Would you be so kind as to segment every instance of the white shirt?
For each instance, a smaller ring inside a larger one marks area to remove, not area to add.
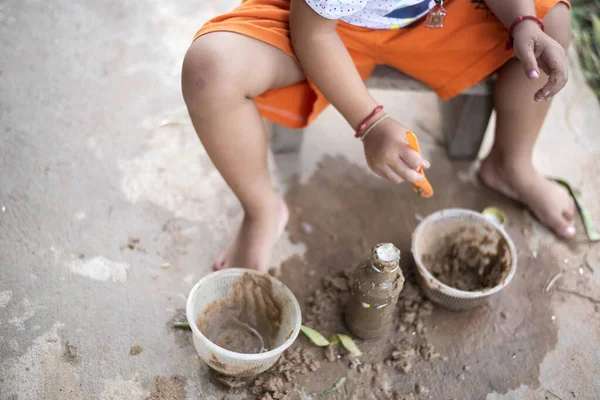
[[[306,0],[307,4],[317,13],[327,19],[339,19],[353,25],[374,29],[398,29],[404,27],[425,16],[435,5],[434,0]]]

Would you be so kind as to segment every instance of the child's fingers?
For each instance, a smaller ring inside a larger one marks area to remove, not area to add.
[[[535,101],[549,100],[559,92],[564,86],[566,82],[566,79],[564,79],[559,75],[549,76],[548,82],[536,93],[534,97]]]
[[[528,78],[533,79],[537,79],[539,76],[539,68],[536,57],[535,52],[535,43],[531,40],[526,41],[519,41],[515,43],[515,47],[514,49],[515,53],[520,60],[524,68],[526,74]]]
[[[390,165],[389,166],[394,172],[404,180],[411,183],[419,182],[423,180],[423,176],[410,167],[399,158],[397,162]]]
[[[398,184],[402,183],[404,181],[401,176],[398,175],[393,169],[386,165],[385,164],[382,168],[377,171],[378,175],[382,176],[383,178],[387,179],[393,183]]]
[[[535,100],[538,101],[550,99],[564,87],[568,79],[567,64],[563,57],[558,54],[554,54],[554,52],[546,52],[542,55],[545,67],[549,76],[547,83],[535,94]],[[560,50],[555,52],[560,53]]]
[[[421,166],[424,160],[422,156],[417,152],[411,149],[407,144],[403,152],[400,156],[401,160],[411,169],[416,170]]]

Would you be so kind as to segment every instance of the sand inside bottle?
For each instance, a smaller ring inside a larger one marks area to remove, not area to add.
[[[347,326],[352,333],[363,339],[373,339],[379,337],[385,332],[393,317],[393,313],[399,295],[404,285],[404,277],[399,266],[400,252],[392,243],[381,243],[373,248],[371,258],[361,263],[353,275],[351,290],[351,295],[346,308],[345,319]]]
[[[269,277],[245,273],[229,288],[227,297],[207,305],[202,315],[197,322],[198,329],[211,341],[220,347],[239,353],[250,354],[263,353],[277,346],[276,341],[280,330],[282,317],[281,308],[274,297],[272,283]]]

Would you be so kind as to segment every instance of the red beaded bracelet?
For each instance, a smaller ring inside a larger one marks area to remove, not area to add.
[[[543,32],[545,28],[544,21],[536,16],[530,15],[525,16],[520,16],[515,19],[508,29],[508,39],[506,43],[506,49],[509,50],[513,49],[513,32],[516,26],[520,23],[525,20],[531,20],[537,22]]]
[[[356,130],[354,137],[359,138],[364,130],[366,129],[368,124],[370,120],[374,118],[376,114],[377,114],[385,108],[381,105],[378,105],[361,123]]]

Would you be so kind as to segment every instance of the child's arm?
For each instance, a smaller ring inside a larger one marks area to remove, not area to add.
[[[308,76],[336,109],[340,112],[354,130],[377,105],[377,102],[372,98],[355,67],[351,58],[335,29],[338,21],[325,18],[316,13],[304,0],[292,0],[290,22],[291,39],[296,54]],[[375,173],[396,183],[406,180],[410,182],[422,181],[422,176],[415,171],[422,165],[427,167],[428,163],[421,158],[420,154],[410,149],[404,140],[406,129],[395,121],[388,119],[375,127],[364,140],[365,155],[369,166]]]
[[[523,64],[527,76],[531,79],[538,79],[540,67],[549,77],[548,81],[535,95],[535,101],[549,100],[564,87],[568,78],[566,53],[559,43],[541,30],[539,25],[535,21],[525,20],[517,25],[513,32],[513,45],[515,54]],[[507,28],[520,16],[536,16],[533,0],[484,0],[489,8]]]
[[[292,43],[297,56],[301,62],[304,69],[318,88],[345,118],[352,127],[357,127],[362,121],[378,104],[371,96],[358,73],[349,54],[335,30],[338,21],[324,18],[319,15],[303,0],[293,0],[291,6],[290,27]]]

